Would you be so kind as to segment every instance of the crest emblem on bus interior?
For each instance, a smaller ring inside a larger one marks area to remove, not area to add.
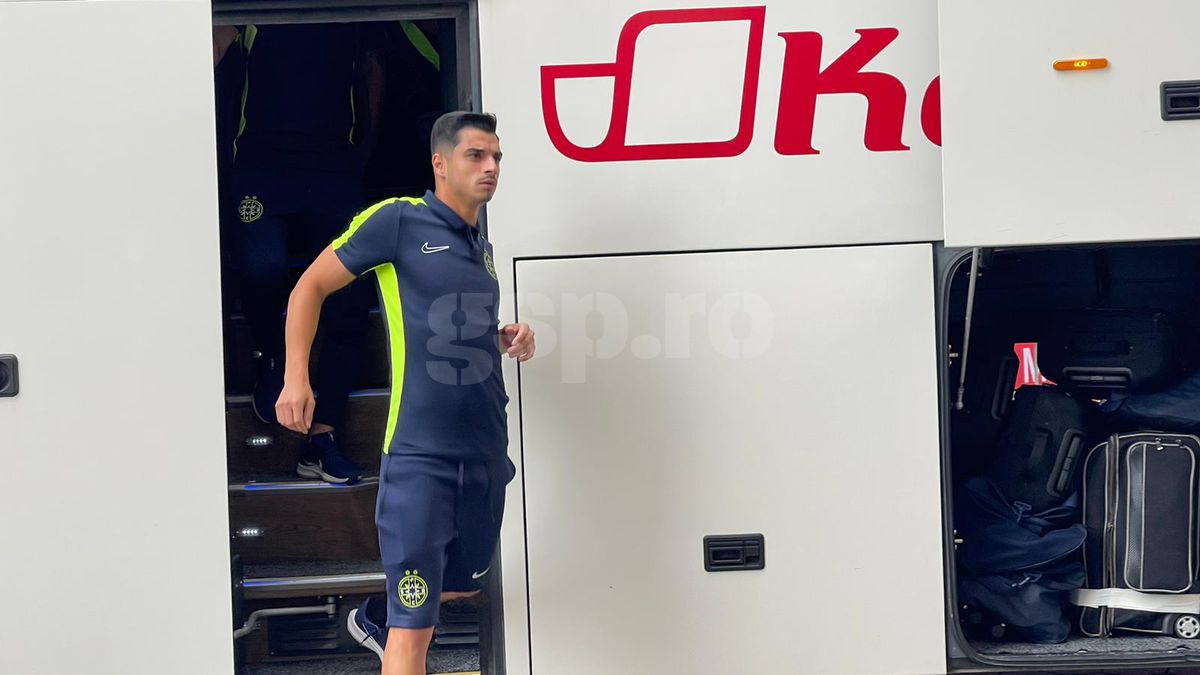
[[[262,203],[254,196],[246,195],[239,206],[239,217],[243,223],[250,223],[255,221],[263,215],[264,208]]]
[[[582,162],[597,162],[732,157],[744,153],[752,141],[765,27],[766,6],[662,10],[645,11],[634,15],[625,23],[618,40],[615,60],[611,63],[548,65],[541,68],[541,89],[543,113],[547,131],[554,146],[566,157]],[[661,25],[710,23],[714,22],[750,22],[749,38],[746,51],[744,80],[737,131],[731,139],[717,141],[628,145],[627,134],[637,38],[648,28]],[[613,100],[608,130],[604,139],[595,147],[581,147],[567,138],[560,121],[556,85],[562,79],[611,78],[613,82]]]

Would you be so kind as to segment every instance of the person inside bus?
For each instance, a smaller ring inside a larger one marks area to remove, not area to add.
[[[238,289],[257,353],[253,408],[260,421],[276,424],[275,402],[283,385],[283,316],[293,279],[288,253],[299,253],[298,268],[306,267],[364,205],[363,169],[369,156],[380,118],[383,86],[382,35],[369,24],[344,23],[215,27],[214,58],[218,65],[236,44],[246,65],[229,181],[231,218],[228,234],[232,260],[237,269]],[[364,472],[343,454],[336,432],[343,424],[349,396],[361,373],[373,284],[368,280],[351,284],[326,302],[322,349],[314,379],[317,396],[315,418],[296,470],[301,477],[344,483],[357,481]]]

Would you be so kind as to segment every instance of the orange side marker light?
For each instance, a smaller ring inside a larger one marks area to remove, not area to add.
[[[1054,63],[1054,70],[1059,71],[1101,70],[1108,68],[1109,62],[1106,58],[1091,58],[1088,59],[1059,60]]]

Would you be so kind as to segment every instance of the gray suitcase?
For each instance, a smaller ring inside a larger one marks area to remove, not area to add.
[[[1119,631],[1168,634],[1186,638],[1200,637],[1200,585],[1197,581],[1200,556],[1197,531],[1200,502],[1200,437],[1147,431],[1114,435],[1090,451],[1085,459],[1083,483],[1083,516],[1088,535],[1083,554],[1088,578],[1087,587],[1073,594],[1072,601],[1081,607],[1080,627],[1085,636],[1104,637]]]

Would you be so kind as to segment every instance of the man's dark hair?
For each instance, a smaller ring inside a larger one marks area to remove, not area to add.
[[[463,129],[472,128],[496,135],[497,121],[495,115],[488,113],[478,113],[466,111],[456,111],[441,115],[433,125],[430,140],[431,152],[435,153],[445,147],[455,147],[459,141],[459,134]]]

